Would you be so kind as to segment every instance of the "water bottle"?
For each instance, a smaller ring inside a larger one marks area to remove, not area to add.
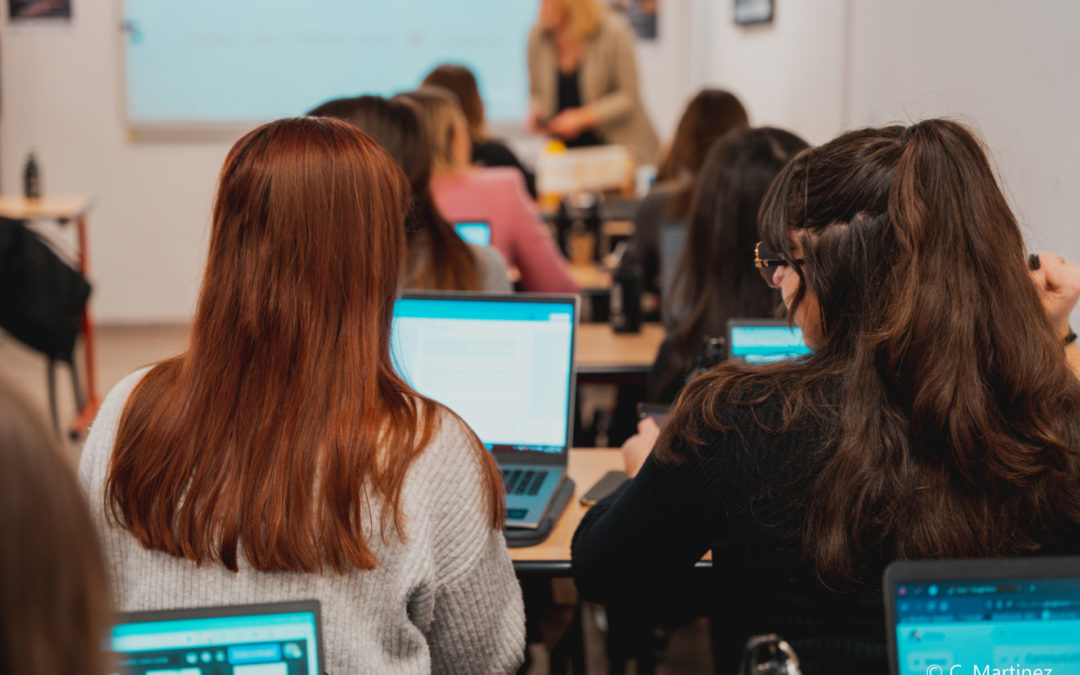
[[[33,151],[29,155],[24,168],[24,194],[27,199],[38,199],[41,195],[40,173]]]
[[[640,333],[642,319],[641,300],[643,281],[643,272],[636,260],[632,250],[626,242],[620,242],[616,251],[619,261],[612,277],[609,314],[612,327],[615,333]]]
[[[801,675],[801,671],[798,658],[791,646],[779,636],[775,634],[752,636],[748,641],[744,649],[742,661],[739,672],[740,675]]]
[[[601,242],[602,226],[602,219],[600,215],[600,204],[599,200],[594,200],[588,208],[584,222],[585,230],[592,235],[594,241]],[[594,256],[598,257],[601,246],[594,247]]]
[[[568,241],[570,230],[572,226],[572,221],[570,216],[568,207],[565,200],[560,200],[554,222],[556,240],[561,250],[569,257]]]

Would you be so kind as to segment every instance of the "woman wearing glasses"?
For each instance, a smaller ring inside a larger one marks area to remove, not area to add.
[[[851,132],[796,157],[771,185],[759,216],[758,264],[815,352],[799,360],[756,367],[727,362],[688,384],[653,449],[647,428],[624,452],[633,482],[589,511],[574,538],[574,576],[584,598],[602,603],[631,591],[642,605],[658,604],[671,580],[685,577],[706,551],[712,550],[715,583],[710,587],[717,668],[731,671],[738,647],[750,634],[778,632],[795,646],[807,674],[883,672],[887,667],[880,583],[883,567],[895,559],[1076,553],[1080,546],[1080,383],[1069,365],[1080,355],[1067,319],[1080,294],[1080,267],[1051,254],[1027,257],[1018,225],[998,186],[980,144],[965,127],[942,119],[913,125]]]

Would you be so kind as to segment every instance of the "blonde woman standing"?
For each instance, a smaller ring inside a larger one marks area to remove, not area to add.
[[[536,133],[546,133],[561,139],[571,147],[611,143],[626,146],[639,164],[650,164],[656,162],[659,146],[658,138],[640,100],[632,30],[623,17],[606,9],[594,0],[541,0],[538,20],[530,34],[528,48],[530,91],[529,129]]]

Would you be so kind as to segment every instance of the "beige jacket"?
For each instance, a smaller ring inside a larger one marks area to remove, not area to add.
[[[607,142],[626,146],[639,164],[654,164],[659,150],[659,139],[640,101],[632,30],[625,18],[613,12],[606,12],[596,32],[588,38],[580,66],[579,79],[582,103],[591,107],[599,120],[596,131]],[[556,113],[558,102],[558,66],[555,43],[552,35],[536,24],[529,35],[528,58],[531,104],[549,118]]]

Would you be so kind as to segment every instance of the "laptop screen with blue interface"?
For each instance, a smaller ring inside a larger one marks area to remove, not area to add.
[[[252,613],[234,613],[232,607],[213,610],[186,610],[171,612],[151,612],[124,616],[112,629],[111,644],[118,672],[127,675],[320,675],[317,610],[269,612],[248,608]]]
[[[728,353],[731,358],[737,358],[749,363],[764,363],[795,358],[811,352],[803,341],[801,330],[797,327],[790,327],[783,322],[753,322],[739,323],[734,321],[729,327],[729,336]]]
[[[454,226],[458,236],[466,242],[478,246],[490,246],[491,242],[491,236],[490,227],[487,222],[478,221],[474,222],[458,222]]]
[[[1080,672],[1080,572],[1078,568],[1075,578],[988,579],[897,583],[894,592],[896,654],[899,666],[893,671],[905,675],[1005,674],[1022,675]]]
[[[491,451],[563,452],[568,442],[575,301],[573,297],[544,301],[540,299],[486,299],[477,293],[472,299],[405,296],[396,302],[393,322],[392,353],[396,370],[417,392],[442,403],[462,417]]]

